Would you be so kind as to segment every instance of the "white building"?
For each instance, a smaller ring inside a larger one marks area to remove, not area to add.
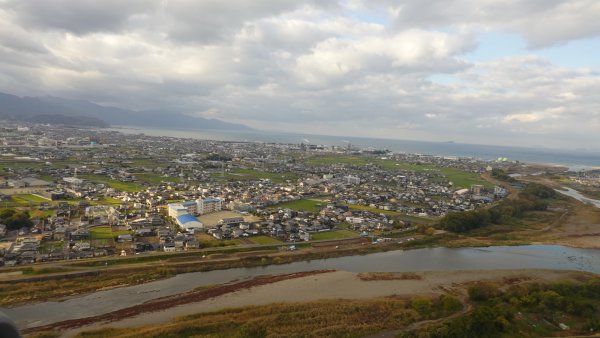
[[[83,180],[75,177],[64,177],[63,180],[64,181],[70,184],[75,185],[81,185],[83,182]]]
[[[198,214],[205,214],[220,211],[222,210],[222,200],[219,198],[203,198],[205,199],[199,198],[201,199],[196,200],[197,206],[197,210]]]
[[[360,178],[355,176],[346,176],[345,179],[348,184],[360,184]]]
[[[196,202],[192,201],[187,201],[189,202],[174,203],[168,204],[168,215],[171,217],[176,218],[176,217],[181,215],[188,214],[194,215],[198,214],[198,206]]]

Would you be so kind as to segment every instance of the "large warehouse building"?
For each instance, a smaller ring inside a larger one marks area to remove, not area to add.
[[[184,214],[176,217],[177,222],[180,227],[185,230],[190,232],[198,230],[202,230],[204,227],[202,223],[195,217],[189,214]]]

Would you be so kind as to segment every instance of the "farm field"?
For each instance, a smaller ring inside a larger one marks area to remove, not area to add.
[[[280,241],[271,237],[265,236],[253,236],[255,237],[251,237],[248,239],[257,244],[264,245],[275,245],[284,243]]]
[[[348,230],[334,230],[336,231],[331,231],[315,233],[311,234],[311,240],[331,240],[348,238],[357,237],[359,236],[359,234],[355,232]]]

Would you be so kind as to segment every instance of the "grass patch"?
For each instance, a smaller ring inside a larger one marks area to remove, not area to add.
[[[179,177],[173,177],[169,176],[165,177],[164,175],[151,173],[133,173],[134,176],[140,181],[153,185],[157,185],[163,182],[174,183],[174,182],[178,182],[180,181]]]
[[[286,209],[286,208],[298,211],[302,211],[301,210],[314,213],[318,212],[326,203],[322,201],[318,200],[310,199],[302,199],[278,204],[272,206],[272,208],[277,208]]]
[[[447,178],[445,180],[451,181],[455,187],[460,188],[468,188],[472,185],[482,185],[488,188],[491,188],[495,185],[481,178],[479,174],[471,172],[463,171],[458,169],[452,168],[440,168],[440,172]]]
[[[91,204],[98,205],[119,205],[124,202],[120,200],[115,198],[109,197],[102,197],[97,201],[95,201]]]
[[[65,245],[65,243],[60,241],[43,241],[41,245],[40,250],[42,253],[48,253],[56,249],[63,249]]]
[[[348,230],[338,230],[334,231],[320,232],[311,234],[311,240],[331,240],[348,238],[357,237],[359,236],[359,234],[355,232]]]
[[[241,244],[241,242],[237,239],[233,239],[231,240],[210,240],[206,242],[202,242],[202,246],[208,248],[219,247],[236,246]]]
[[[271,237],[265,236],[254,236],[256,237],[252,237],[249,239],[257,244],[264,245],[274,245],[281,244],[282,242],[278,240]]]
[[[80,175],[80,178],[90,181],[95,183],[104,184],[116,190],[128,192],[138,192],[144,190],[144,187],[138,183],[130,182],[123,182],[111,179],[108,177],[100,175]]]
[[[112,228],[110,227],[92,227],[94,228],[90,228],[90,239],[93,240],[109,239],[113,239],[113,235]]]
[[[119,230],[113,231],[111,227],[107,226],[104,226],[100,227],[94,227],[89,229],[90,231],[90,239],[95,241],[100,240],[105,240],[114,239],[114,237],[125,234],[131,234],[134,232],[127,230]]]
[[[12,195],[11,197],[11,201],[7,202],[15,206],[23,206],[21,207],[30,206],[34,206],[39,205],[42,203],[47,203],[51,202],[51,200],[37,195],[31,194],[18,194],[16,195]]]
[[[29,267],[22,270],[22,274],[25,275],[39,275],[55,273],[62,273],[72,271],[72,270],[65,268],[60,267],[56,267],[38,268]]]
[[[132,329],[128,328],[119,329],[109,328],[80,333],[77,337],[238,337],[361,337],[385,330],[400,329],[414,322],[449,315],[445,310],[445,299],[441,297],[419,298],[412,301],[399,298],[382,298],[367,300],[325,300],[297,303],[284,303],[228,309],[216,312],[198,314],[182,317],[168,323]],[[427,305],[425,310],[421,304]],[[460,306],[453,311],[459,310]]]

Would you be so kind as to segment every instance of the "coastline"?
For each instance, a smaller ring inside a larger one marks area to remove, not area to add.
[[[600,150],[582,150],[539,148],[516,146],[486,145],[455,142],[450,143],[445,142],[393,139],[385,139],[370,137],[362,137],[275,132],[271,131],[255,130],[250,131],[187,129],[182,128],[174,129],[151,127],[117,125],[106,129],[132,134],[143,133],[150,136],[162,136],[192,138],[205,140],[226,141],[297,144],[307,141],[314,144],[321,144],[331,146],[345,146],[349,143],[358,147],[365,148],[388,149],[396,153],[419,154],[434,156],[465,157],[491,161],[506,157],[510,160],[530,165],[539,165],[547,167],[563,167],[574,171],[600,169]]]

